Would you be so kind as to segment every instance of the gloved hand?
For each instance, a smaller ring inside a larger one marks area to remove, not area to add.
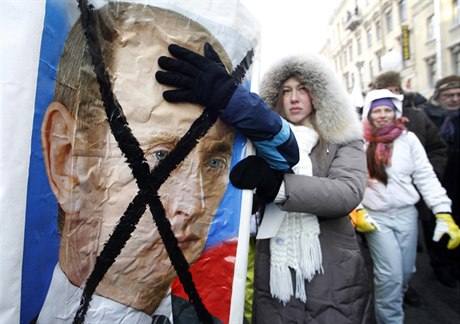
[[[257,156],[250,156],[237,163],[230,172],[230,180],[235,187],[242,189],[256,189],[255,194],[265,201],[267,203],[272,202],[276,197],[283,180],[284,171],[272,169],[265,160]]]
[[[237,87],[237,82],[226,70],[218,55],[209,43],[205,43],[204,48],[205,56],[202,56],[183,47],[173,44],[169,45],[168,50],[176,59],[164,56],[162,56],[158,59],[158,63],[161,68],[167,71],[157,71],[155,76],[158,82],[179,88],[175,90],[168,90],[163,92],[164,99],[169,102],[186,102],[198,104],[209,108],[220,114],[226,107]]]
[[[355,227],[357,231],[365,233],[367,232],[371,232],[376,230],[380,230],[380,229],[377,223],[373,220],[371,216],[369,216],[366,209],[354,209],[349,215],[353,225]]]
[[[460,230],[458,226],[453,219],[450,213],[439,213],[435,214],[436,220],[436,225],[433,237],[433,241],[438,242],[444,234],[447,234],[450,238],[448,242],[447,249],[454,249],[459,246],[460,242]]]

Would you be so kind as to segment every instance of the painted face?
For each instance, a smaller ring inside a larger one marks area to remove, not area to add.
[[[388,106],[383,105],[381,106],[377,106],[372,109],[370,113],[370,119],[372,123],[376,128],[380,128],[394,121],[395,117],[395,112],[392,108]]]
[[[449,110],[456,110],[460,109],[460,88],[452,88],[454,89],[449,89],[441,91],[440,95],[438,100],[441,105],[442,106]]]
[[[202,107],[190,104],[170,104],[163,99],[162,92],[167,88],[156,82],[154,74],[158,69],[157,60],[162,55],[169,55],[163,40],[141,28],[135,32],[126,34],[114,50],[111,72],[114,93],[122,108],[133,134],[139,142],[151,170],[169,154],[194,121],[202,114]],[[60,264],[74,284],[79,285],[86,279],[94,265],[95,258],[100,252],[118,222],[139,190],[131,171],[112,134],[107,132],[105,146],[97,156],[78,156],[74,171],[79,177],[78,187],[81,206],[75,220],[67,216],[62,237]],[[199,142],[195,148],[169,177],[159,190],[159,196],[176,237],[189,264],[194,263],[203,251],[211,223],[227,186],[234,134],[230,127],[218,121]],[[115,262],[97,288],[96,293],[148,312],[153,311],[168,287],[175,273],[153,220],[148,206],[135,230]],[[187,44],[196,52],[201,42]]]
[[[306,125],[313,108],[310,96],[307,90],[303,84],[299,82],[296,78],[292,77],[287,80],[284,83],[281,90],[282,99],[283,111],[287,120],[295,125]]]

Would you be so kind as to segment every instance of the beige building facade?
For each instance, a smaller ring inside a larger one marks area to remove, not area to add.
[[[405,90],[416,91],[427,97],[431,96],[435,82],[440,78],[453,74],[460,74],[460,0],[340,0],[330,20],[331,35],[326,41],[321,50],[321,55],[329,60],[334,68],[341,76],[350,93],[358,91],[366,91],[376,75],[389,70],[395,70],[400,72],[403,80],[402,85]]]

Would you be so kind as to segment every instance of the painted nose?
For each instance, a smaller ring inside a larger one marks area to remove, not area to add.
[[[199,166],[199,157],[191,153],[175,172],[174,171],[162,186],[159,191],[161,200],[166,213],[167,217],[170,218],[180,215],[186,218],[190,217],[197,213],[204,208],[204,190],[201,186],[201,174]]]

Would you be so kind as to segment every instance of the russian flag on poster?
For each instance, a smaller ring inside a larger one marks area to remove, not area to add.
[[[232,166],[248,154],[246,139],[219,121],[210,128],[197,144],[182,156],[173,149],[187,133],[201,113],[200,108],[165,103],[160,93],[165,89],[154,80],[158,57],[167,54],[166,45],[173,41],[200,52],[205,41],[211,41],[230,71],[258,44],[258,25],[239,2],[187,1],[130,1],[124,2],[94,1],[95,12],[90,24],[95,26],[112,92],[121,109],[118,117],[108,114],[98,81],[76,1],[49,0],[33,2],[8,2],[2,5],[5,19],[2,23],[2,70],[2,88],[1,193],[1,301],[0,320],[5,323],[58,322],[72,322],[79,311],[94,322],[118,321],[122,318],[129,323],[152,322],[151,318],[194,321],[209,314],[216,322],[229,323],[234,318],[242,318],[249,224],[240,221],[240,215],[250,213],[251,195],[234,188],[228,181],[228,173]],[[177,154],[180,163],[166,175],[155,171],[156,166]],[[149,177],[160,186],[151,192],[142,186]],[[185,292],[197,294],[202,306],[190,302]],[[188,267],[179,264],[184,258],[190,266],[191,279],[187,279]],[[250,84],[248,74],[243,82]]]

